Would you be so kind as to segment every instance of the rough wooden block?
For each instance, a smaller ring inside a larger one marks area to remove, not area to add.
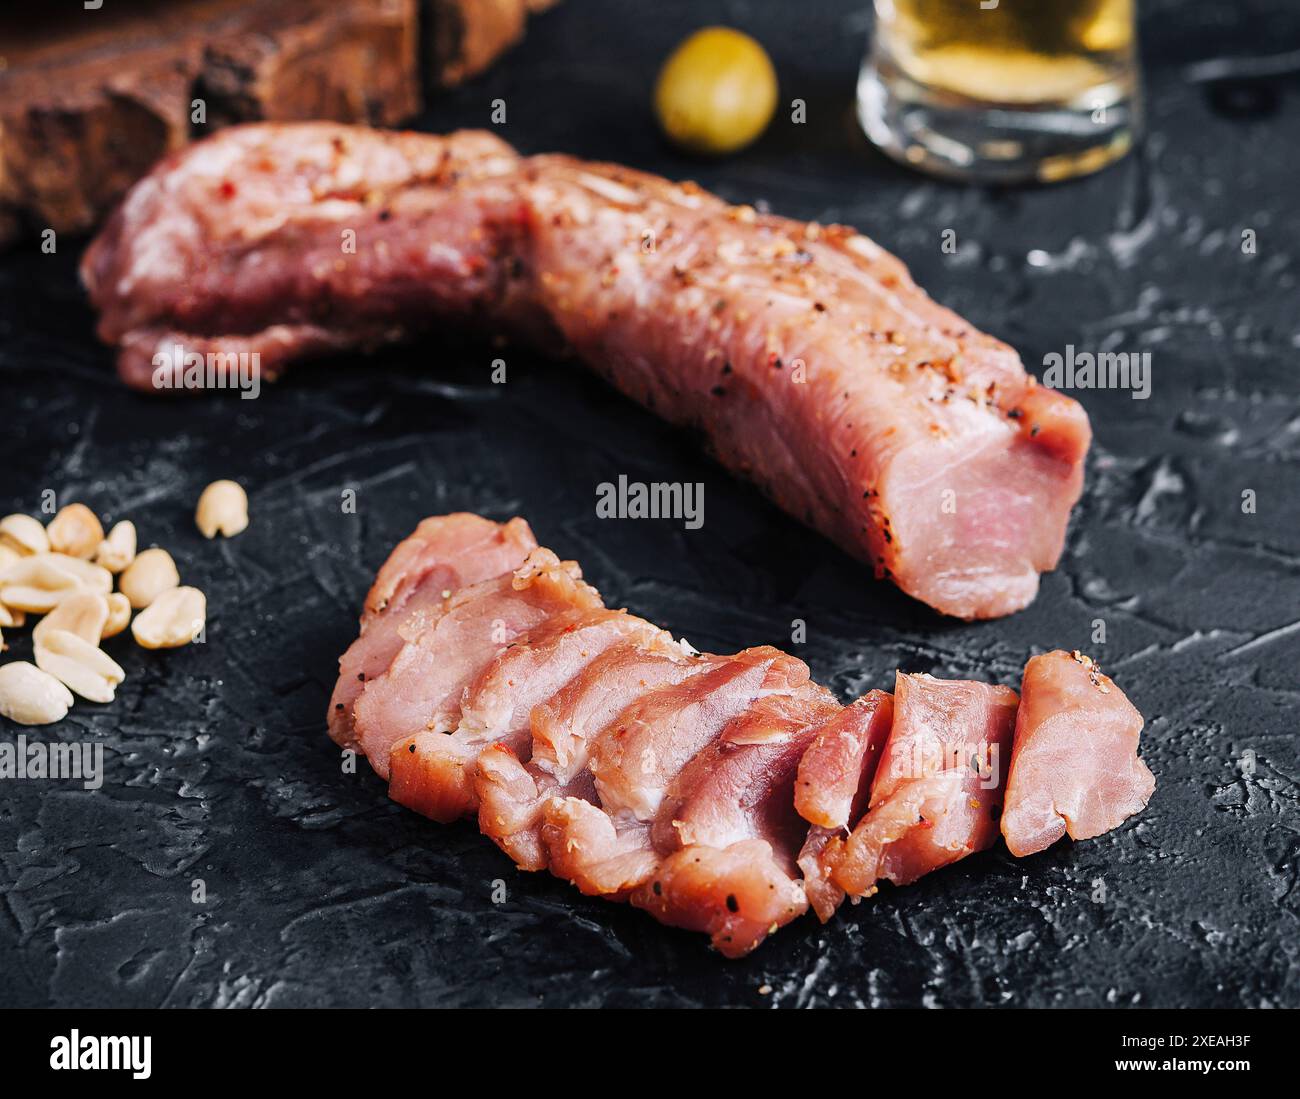
[[[553,6],[559,0],[425,0],[424,35],[429,76],[433,83],[445,87],[454,86],[483,72],[503,53],[523,37],[527,17]]]
[[[28,229],[73,233],[90,229],[132,183],[161,156],[214,126],[242,120],[321,118],[392,125],[421,109],[417,0],[117,0],[94,10],[75,7],[56,16],[38,6],[0,19],[0,246]]]

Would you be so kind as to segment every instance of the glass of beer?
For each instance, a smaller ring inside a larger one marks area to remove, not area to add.
[[[1141,123],[1141,96],[1135,44],[1134,0],[875,0],[876,30],[858,82],[857,111],[868,138],[898,161],[941,175],[974,182],[1054,181],[1094,171],[1122,156],[1133,144]]]

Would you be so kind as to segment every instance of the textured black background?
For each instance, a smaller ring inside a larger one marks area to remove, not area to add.
[[[904,258],[930,293],[1017,347],[1031,369],[1065,345],[1153,352],[1154,394],[1082,393],[1097,436],[1065,557],[1031,608],[1005,622],[946,622],[882,584],[700,456],[694,445],[575,367],[508,352],[509,384],[489,384],[491,349],[434,339],[373,357],[304,367],[257,399],[147,400],[118,385],[74,276],[79,242],[0,258],[0,510],[37,511],[44,488],[137,524],[143,541],[164,544],[209,598],[208,643],[172,653],[143,653],[126,636],[106,644],[129,674],[111,706],[78,705],[64,723],[28,735],[103,742],[108,780],[93,794],[72,783],[4,783],[0,802],[0,1003],[11,1005],[1300,1005],[1300,752],[1296,747],[1300,658],[1300,326],[1297,288],[1300,80],[1292,73],[1218,86],[1196,79],[1195,62],[1300,47],[1300,10],[1292,3],[1142,3],[1150,134],[1141,152],[1100,176],[1054,188],[994,192],[935,183],[897,168],[868,148],[851,121],[852,88],[870,22],[866,3],[564,2],[497,70],[428,110],[427,129],[486,125],[494,97],[508,104],[504,136],[526,152],[561,150],[696,179],[727,197],[799,217],[853,223]],[[542,542],[578,559],[612,605],[626,605],[708,649],[789,643],[792,619],[809,623],[802,657],[844,697],[891,682],[894,667],[1015,683],[1030,652],[1060,646],[1094,650],[1148,719],[1142,750],[1160,782],[1147,811],[1110,836],[1016,862],[1000,847],[818,925],[810,916],[737,963],[633,910],[584,898],[551,877],[521,875],[469,825],[441,828],[389,803],[373,774],[343,775],[322,723],[337,656],[353,636],[358,603],[379,561],[421,516],[457,509],[528,517]],[[807,125],[780,117],[756,147],[721,163],[690,162],[661,143],[649,115],[649,89],[659,60],[690,29],[718,20],[752,30],[775,57],[784,96],[808,101]],[[691,533],[672,521],[596,521],[595,484],[618,476],[705,482],[705,527]],[[200,488],[215,477],[239,478],[252,498],[252,527],[235,541],[205,543],[190,518]],[[1241,253],[1242,230],[1257,232],[1258,254]],[[358,514],[341,512],[345,488],[358,491]],[[1242,514],[1242,490],[1258,493],[1257,514]],[[939,249],[946,228],[959,236],[955,256]],[[191,902],[193,879],[205,880],[207,903]],[[11,652],[27,657],[27,639],[11,632]],[[1089,641],[1100,617],[1107,643]]]

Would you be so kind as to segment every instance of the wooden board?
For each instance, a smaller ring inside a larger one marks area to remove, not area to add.
[[[443,87],[456,86],[486,70],[501,54],[522,39],[527,18],[554,5],[559,0],[425,0],[424,40],[428,72],[433,83]]]
[[[217,126],[244,120],[323,118],[393,126],[421,110],[417,0],[116,0],[93,11],[77,7],[57,14],[37,8],[0,19],[0,246],[26,232],[76,233],[90,228],[160,156]]]

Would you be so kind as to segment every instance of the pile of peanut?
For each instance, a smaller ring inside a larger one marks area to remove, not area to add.
[[[13,661],[0,665],[0,714],[26,726],[62,721],[73,704],[74,694],[93,702],[110,703],[126,673],[99,645],[129,627],[136,642],[146,649],[176,648],[191,643],[204,631],[207,600],[200,589],[180,585],[179,573],[169,552],[156,546],[137,553],[137,533],[131,520],[117,522],[106,535],[98,516],[82,503],[70,503],[59,510],[47,526],[27,514],[11,514],[0,520],[0,630],[24,627],[29,616],[42,616],[31,631],[35,662]],[[217,481],[207,487],[200,498],[194,519],[206,538],[236,535],[248,526],[247,496],[234,481]]]

